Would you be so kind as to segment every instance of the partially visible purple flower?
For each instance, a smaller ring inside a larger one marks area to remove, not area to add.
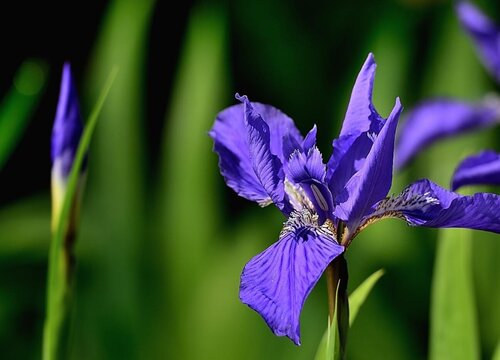
[[[53,213],[52,215],[53,227],[56,226],[64,197],[66,189],[66,183],[73,164],[76,153],[83,130],[83,126],[81,118],[78,99],[69,63],[65,63],[63,68],[60,92],[57,109],[52,131],[51,144],[52,176],[51,175]]]
[[[496,95],[488,95],[484,100],[473,103],[450,99],[434,99],[425,101],[415,107],[408,115],[398,137],[396,153],[396,166],[399,170],[409,163],[420,151],[441,139],[495,125],[500,122],[500,101]],[[456,6],[456,11],[462,26],[471,37],[483,63],[499,83],[500,81],[500,28],[480,12],[478,8],[466,1],[459,1]]]
[[[241,275],[240,300],[259,313],[276,335],[289,337],[295,344],[300,345],[299,317],[306,298],[328,265],[343,252],[360,231],[373,222],[388,217],[401,218],[411,225],[434,227],[461,227],[500,232],[500,220],[497,215],[500,197],[492,194],[477,194],[473,196],[463,196],[446,190],[427,180],[421,180],[409,186],[398,196],[386,197],[391,188],[395,133],[402,107],[398,98],[387,120],[378,114],[372,103],[372,95],[376,64],[371,53],[366,60],[356,80],[339,138],[333,141],[333,153],[326,165],[315,143],[316,126],[304,139],[289,117],[274,107],[249,101],[246,96],[235,96],[242,104],[229,107],[218,114],[210,134],[214,141],[214,150],[219,156],[219,168],[227,184],[241,196],[264,206],[274,203],[286,218],[278,241],[246,264]]]
[[[451,189],[454,191],[462,186],[471,185],[500,185],[500,154],[489,150],[487,150],[478,154],[468,157],[461,162],[455,171],[454,176],[453,174]]]
[[[498,123],[500,119],[500,103],[491,98],[481,102],[475,103],[471,103],[450,99],[441,98],[443,99],[434,99],[425,101],[418,105],[410,112],[402,126],[397,141],[395,165],[397,169],[401,169],[411,161],[417,154],[437,141],[460,134],[489,127]]]
[[[500,27],[494,23],[476,7],[467,1],[460,1],[456,6],[457,14],[462,26],[471,37],[484,65],[488,69],[498,82],[500,82]]]

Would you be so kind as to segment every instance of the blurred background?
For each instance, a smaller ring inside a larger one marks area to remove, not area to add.
[[[315,124],[319,125],[318,144],[327,158],[331,151],[331,140],[338,134],[354,80],[367,54],[373,51],[378,65],[374,94],[375,106],[386,117],[398,95],[407,110],[429,96],[451,96],[473,101],[499,89],[480,64],[471,42],[458,25],[451,1],[403,0],[332,2],[272,1],[184,1],[175,4],[153,0],[89,1],[67,4],[7,2],[1,5],[2,67],[0,74],[0,134],[5,155],[0,160],[0,352],[5,359],[40,359],[45,303],[47,258],[50,235],[50,133],[56,107],[63,61],[71,61],[81,100],[83,119],[87,118],[113,65],[121,69],[104,107],[91,145],[88,174],[77,246],[76,294],[72,318],[70,359],[312,359],[327,323],[326,285],[323,278],[307,300],[301,317],[302,347],[295,347],[288,339],[275,337],[258,315],[238,301],[239,275],[246,261],[276,241],[284,218],[273,206],[264,209],[235,195],[223,182],[208,133],[218,111],[235,103],[234,92],[248,95],[251,100],[272,104],[290,115],[304,134]],[[438,230],[409,228],[399,220],[385,220],[364,231],[353,243],[347,254],[351,290],[377,269],[385,268],[385,274],[368,298],[349,334],[348,358],[422,359],[428,355],[430,289]],[[489,360],[500,337],[500,244],[496,235],[474,232],[471,253],[481,357]],[[488,146],[497,150],[498,129],[457,137],[428,148],[409,168],[395,176],[392,193],[398,192],[409,182],[425,176],[446,187],[456,165],[466,155]],[[500,4],[494,0],[474,2],[500,23]]]

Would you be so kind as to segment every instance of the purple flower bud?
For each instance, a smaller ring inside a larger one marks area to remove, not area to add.
[[[60,176],[63,180],[67,178],[71,169],[82,133],[83,128],[77,95],[69,63],[64,63],[60,92],[56,115],[52,131],[51,146],[51,156],[53,172],[53,176]]]

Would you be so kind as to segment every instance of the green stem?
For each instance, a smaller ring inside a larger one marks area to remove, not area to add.
[[[330,321],[332,322],[335,317],[335,311],[337,314],[337,322],[340,346],[340,358],[345,359],[345,351],[347,339],[347,334],[349,327],[349,306],[347,292],[348,275],[347,266],[347,262],[342,254],[330,263],[326,270],[328,296],[329,314]]]
[[[62,240],[62,246],[59,246],[59,241],[52,241],[49,258],[49,272],[47,302],[47,317],[44,326],[43,349],[43,359],[46,360],[65,358],[69,326],[69,314],[74,285],[73,276],[75,265],[74,247],[82,187],[79,186],[73,199],[69,217],[67,229]],[[53,231],[58,231],[59,223],[56,227]],[[58,222],[61,222],[61,217],[59,216]]]
[[[338,285],[340,278],[339,279],[336,263],[334,259],[328,266],[326,270],[327,285],[328,299],[329,319],[330,323],[333,322],[334,317],[335,313],[336,300],[336,296]]]
[[[70,173],[65,186],[62,207],[55,220],[49,254],[46,309],[46,316],[44,326],[42,360],[55,360],[66,357],[65,349],[68,336],[68,315],[70,307],[73,283],[72,279],[74,263],[73,252],[76,223],[78,216],[78,207],[81,188],[82,174],[82,164],[87,153],[91,138],[96,125],[98,116],[117,73],[118,69],[114,68],[110,74],[91,114],[82,135]]]

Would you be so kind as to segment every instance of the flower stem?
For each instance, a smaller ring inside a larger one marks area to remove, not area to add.
[[[328,301],[329,315],[330,323],[332,323],[334,318],[335,313],[336,299],[337,290],[339,281],[338,263],[334,259],[328,266],[326,270]]]
[[[349,306],[347,292],[348,273],[347,268],[347,262],[342,254],[330,263],[326,270],[328,296],[329,316],[331,324],[338,327],[340,350],[340,358],[345,359],[345,351],[347,338],[347,334],[349,326]],[[337,324],[333,324],[333,319],[337,318]]]
[[[62,246],[58,246],[57,242],[52,239],[49,257],[49,270],[47,302],[47,311],[46,320],[44,325],[43,346],[43,359],[46,360],[65,358],[67,354],[67,345],[69,325],[69,315],[74,284],[73,277],[75,264],[74,249],[74,245],[79,208],[81,189],[80,187],[73,202],[68,221],[68,227],[62,239]],[[58,215],[54,223],[54,231],[56,231],[60,220]]]

